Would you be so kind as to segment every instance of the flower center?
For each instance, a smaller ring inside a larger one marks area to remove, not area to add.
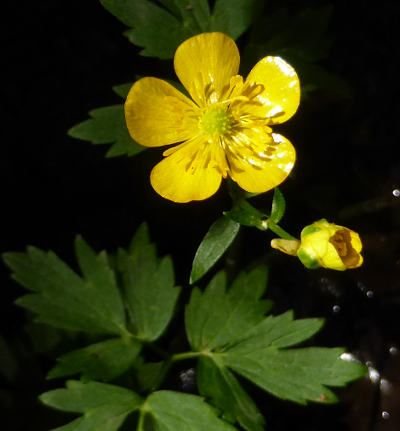
[[[233,121],[232,117],[227,110],[222,107],[212,107],[206,110],[200,119],[199,123],[199,127],[207,134],[211,136],[216,134],[223,135],[228,132],[231,128]]]

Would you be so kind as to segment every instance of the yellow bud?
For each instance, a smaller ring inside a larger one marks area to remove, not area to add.
[[[297,251],[297,255],[303,264],[308,268],[312,269],[322,267],[341,271],[358,267],[363,263],[363,258],[360,253],[362,249],[362,245],[359,234],[345,227],[330,223],[322,219],[304,228],[301,234],[301,244]]]

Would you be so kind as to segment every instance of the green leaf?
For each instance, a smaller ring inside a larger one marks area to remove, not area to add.
[[[252,400],[243,389],[234,375],[219,361],[215,361],[216,357],[201,357],[199,360],[196,376],[197,383],[200,394],[210,399],[212,403],[224,412],[223,418],[233,423],[238,422],[242,427],[248,431],[263,431],[265,428],[265,420]]]
[[[281,398],[304,404],[308,401],[323,402],[335,402],[336,397],[327,386],[341,386],[365,374],[365,368],[358,363],[347,361],[340,358],[345,349],[316,348],[290,348],[308,339],[321,329],[324,320],[315,318],[294,320],[292,311],[276,316],[263,316],[271,307],[270,303],[260,300],[265,290],[267,272],[265,266],[255,269],[248,274],[241,273],[229,289],[226,289],[226,275],[221,272],[216,275],[203,293],[198,288],[194,288],[185,314],[185,324],[188,340],[193,351],[201,352],[197,374],[197,382],[201,394],[207,396],[217,407],[221,409],[228,420],[240,423],[246,430],[255,431],[262,429],[262,421],[256,408],[228,369],[238,373],[263,389]]]
[[[209,230],[203,239],[195,255],[190,276],[190,283],[193,284],[205,275],[219,259],[230,245],[238,233],[240,225],[229,218],[225,216],[223,216],[213,223]]]
[[[144,417],[142,417],[137,431],[217,431],[232,431],[236,429],[231,425],[218,418],[216,410],[206,404],[204,400],[198,396],[170,391],[159,391],[151,394],[147,399],[141,413]]]
[[[188,27],[192,30],[193,34],[201,33],[209,31],[210,10],[208,0],[174,0],[175,4],[178,8],[182,19],[182,23]]]
[[[162,375],[165,365],[165,361],[157,362],[153,362],[143,363],[142,359],[141,362],[135,366],[135,374],[139,384],[141,391],[153,391],[156,389],[156,385],[159,381],[159,379]]]
[[[140,55],[157,57],[163,59],[172,58],[178,46],[185,40],[197,34],[210,31],[221,31],[235,39],[243,33],[259,15],[262,7],[262,0],[217,0],[211,15],[208,0],[160,0],[162,7],[148,0],[100,0],[104,7],[130,28],[124,33],[132,43],[143,48]]]
[[[191,346],[194,351],[209,351],[215,349],[220,349],[236,340],[239,334],[243,334],[258,324],[264,319],[264,315],[271,307],[271,301],[261,301],[260,298],[265,291],[268,271],[266,267],[261,266],[247,274],[241,273],[227,292],[226,289],[226,276],[222,271],[216,275],[203,293],[197,288],[193,289],[190,301],[186,308],[185,319],[186,332]]]
[[[57,359],[58,363],[47,375],[47,379],[57,378],[76,374],[80,374],[85,378],[91,380],[110,380],[126,372],[132,365],[141,349],[141,344],[135,341],[131,338],[114,338],[94,344],[84,348],[70,352]]]
[[[308,401],[323,402],[336,402],[336,396],[324,385],[333,386],[343,386],[348,382],[364,375],[364,367],[357,363],[343,360],[339,357],[345,349],[309,347],[311,348],[283,349],[304,341],[316,333],[322,327],[323,319],[307,319],[293,320],[293,313],[290,311],[279,316],[274,317],[270,316],[243,335],[238,335],[237,340],[226,349],[223,359],[224,364],[275,396],[304,404]]]
[[[183,22],[177,17],[172,14],[166,9],[160,7],[148,0],[135,1],[127,0],[100,0],[103,6],[131,29],[124,33],[132,43],[144,48],[141,52],[141,55],[158,57],[162,59],[172,58],[176,49],[180,43],[189,37],[199,32],[198,28],[194,29],[188,26],[189,22]],[[180,9],[178,5],[172,11],[176,13],[176,8]]]
[[[47,392],[41,395],[40,399],[44,404],[62,411],[81,413],[84,415],[65,426],[56,429],[59,431],[114,431],[118,430],[128,415],[132,412],[139,409],[142,403],[142,399],[134,392],[121,387],[111,385],[97,382],[82,383],[78,381],[68,381],[66,389],[58,389]]]
[[[92,110],[88,113],[92,118],[81,123],[71,128],[67,133],[74,138],[89,141],[94,145],[101,144],[112,144],[105,157],[114,157],[123,155],[132,156],[144,151],[146,148],[136,143],[130,136],[126,125],[123,105],[113,105]],[[122,92],[121,87],[117,90]]]
[[[271,212],[270,217],[274,223],[279,223],[279,222],[282,218],[285,212],[286,207],[286,203],[285,199],[283,195],[278,188],[275,188],[272,203]]]
[[[128,333],[125,324],[125,310],[116,283],[115,276],[109,265],[105,251],[97,256],[79,236],[76,241],[76,251],[83,274],[82,279],[52,252],[46,252],[33,247],[28,247],[27,253],[5,253],[4,258],[7,265],[14,271],[13,278],[28,289],[35,292],[19,298],[16,303],[37,313],[37,321],[63,329],[115,335],[122,335]]]
[[[256,348],[267,347],[272,346],[278,348],[289,347],[300,343],[311,337],[320,330],[324,323],[324,319],[316,318],[303,319],[293,320],[293,310],[291,310],[278,316],[269,316],[256,325],[252,327],[250,331],[242,334],[237,334],[235,341],[229,349],[232,352],[239,353],[244,355],[252,351]]]
[[[229,35],[234,39],[236,39],[247,30],[254,20],[260,15],[263,4],[263,0],[216,0],[212,15],[210,19],[210,31],[219,31]]]
[[[115,93],[125,100],[133,84],[133,82],[130,82],[126,83],[113,86],[112,88]]]
[[[254,346],[253,350],[246,353],[236,351],[228,352],[224,360],[225,364],[263,389],[282,399],[287,399],[304,405],[308,401],[332,403],[337,401],[336,395],[325,386],[343,386],[350,381],[358,378],[365,374],[364,367],[357,363],[341,359],[345,349],[337,348],[320,348],[314,347],[298,349],[281,350],[275,347],[260,348]]]
[[[180,292],[180,287],[175,287],[173,265],[170,256],[161,259],[157,258],[155,246],[150,242],[147,225],[143,224],[136,233],[132,241],[129,252],[119,249],[118,258],[118,267],[122,274],[122,279],[129,313],[131,314],[135,332],[138,338],[147,341],[152,341],[160,337],[173,316],[175,305]]]

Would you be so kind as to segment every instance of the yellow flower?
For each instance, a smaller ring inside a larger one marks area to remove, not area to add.
[[[359,267],[363,262],[363,258],[360,253],[362,249],[362,244],[358,234],[350,229],[327,222],[324,218],[304,228],[301,233],[301,244],[297,251],[297,255],[301,261],[306,267],[311,269],[321,267],[328,268],[341,271]]]
[[[142,78],[133,85],[126,100],[125,111],[127,126],[132,138],[141,145],[151,147],[178,144],[166,150],[163,154],[165,158],[153,168],[150,178],[152,186],[161,196],[176,202],[186,202],[208,198],[217,191],[223,178],[230,177],[248,192],[261,193],[276,187],[288,176],[295,162],[295,151],[292,145],[285,137],[273,132],[270,126],[284,122],[294,114],[298,107],[300,95],[299,81],[294,69],[279,57],[265,57],[256,64],[245,81],[238,73],[240,58],[237,46],[231,38],[221,32],[199,34],[183,42],[175,52],[174,65],[177,76],[190,95],[192,100],[163,80],[152,77]]]

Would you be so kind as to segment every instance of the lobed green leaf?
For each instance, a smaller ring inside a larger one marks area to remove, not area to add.
[[[313,318],[293,320],[293,310],[291,310],[278,316],[269,316],[246,332],[244,331],[236,336],[235,343],[231,343],[229,350],[239,354],[246,354],[254,349],[272,346],[279,348],[292,346],[300,343],[308,339],[320,330],[324,323],[324,319]]]
[[[117,386],[96,382],[83,383],[78,381],[68,381],[66,389],[58,389],[47,392],[40,396],[40,400],[46,405],[63,411],[81,413],[84,415],[65,426],[56,429],[58,431],[117,431],[128,415],[132,412],[139,409],[143,401],[135,392]]]
[[[46,252],[33,247],[28,247],[27,253],[5,253],[4,260],[13,271],[13,278],[34,293],[26,295],[18,299],[16,303],[35,312],[37,316],[36,320],[59,328],[94,333],[117,335],[126,334],[125,311],[113,272],[109,266],[107,255],[103,253],[96,255],[84,241],[78,237],[76,243],[76,249],[79,256],[81,266],[84,270],[84,278],[80,277],[73,271],[52,252]]]
[[[163,332],[172,318],[181,287],[175,286],[173,265],[170,257],[157,258],[155,246],[150,242],[147,225],[143,224],[136,233],[132,241],[129,252],[119,250],[117,260],[119,269],[122,275],[122,279],[128,310],[132,318],[136,336],[144,341],[152,341],[158,338]]]
[[[153,393],[148,397],[142,410],[141,414],[145,416],[138,428],[138,431],[175,431],[179,430],[186,431],[232,431],[236,429],[233,426],[217,417],[217,411],[205,403],[204,399],[198,396],[170,391],[159,391]]]
[[[126,125],[123,105],[113,105],[92,110],[88,113],[92,118],[76,125],[67,132],[71,137],[82,140],[89,141],[95,145],[100,144],[112,144],[105,157],[114,157],[123,155],[132,156],[144,151],[146,148],[136,143],[130,136]],[[115,91],[119,91],[122,95],[123,88],[119,85]]]
[[[80,374],[86,379],[93,380],[111,380],[127,371],[132,365],[140,352],[142,345],[131,338],[126,337],[124,338],[115,338],[93,344],[84,348],[72,351],[62,356],[57,359],[57,365],[51,369],[47,376],[50,379]]]
[[[262,0],[216,0],[212,13],[207,0],[160,0],[162,7],[148,0],[100,0],[102,5],[122,22],[130,28],[124,33],[132,43],[143,48],[140,55],[157,57],[163,59],[172,58],[178,46],[185,40],[197,34],[210,31],[221,31],[235,39],[243,33],[259,15],[263,4]]]
[[[275,347],[255,348],[247,353],[236,351],[228,352],[224,359],[225,364],[263,389],[282,399],[287,399],[304,405],[308,401],[332,403],[337,401],[336,395],[325,386],[343,386],[350,381],[360,377],[365,373],[364,367],[357,363],[340,359],[344,349],[338,348],[319,348],[315,347],[296,349],[281,350]]]
[[[234,39],[236,39],[244,33],[249,28],[252,23],[260,14],[262,10],[263,4],[263,0],[216,0],[214,8],[210,20],[209,31],[219,31],[229,35]]]
[[[189,343],[194,351],[208,351],[225,347],[236,340],[239,334],[244,333],[263,321],[265,313],[272,307],[271,301],[259,300],[266,288],[268,271],[266,267],[259,267],[247,274],[241,273],[228,291],[226,291],[226,275],[222,272],[218,273],[211,281],[203,294],[197,287],[193,289],[190,301],[186,308],[185,317],[185,325]]]

